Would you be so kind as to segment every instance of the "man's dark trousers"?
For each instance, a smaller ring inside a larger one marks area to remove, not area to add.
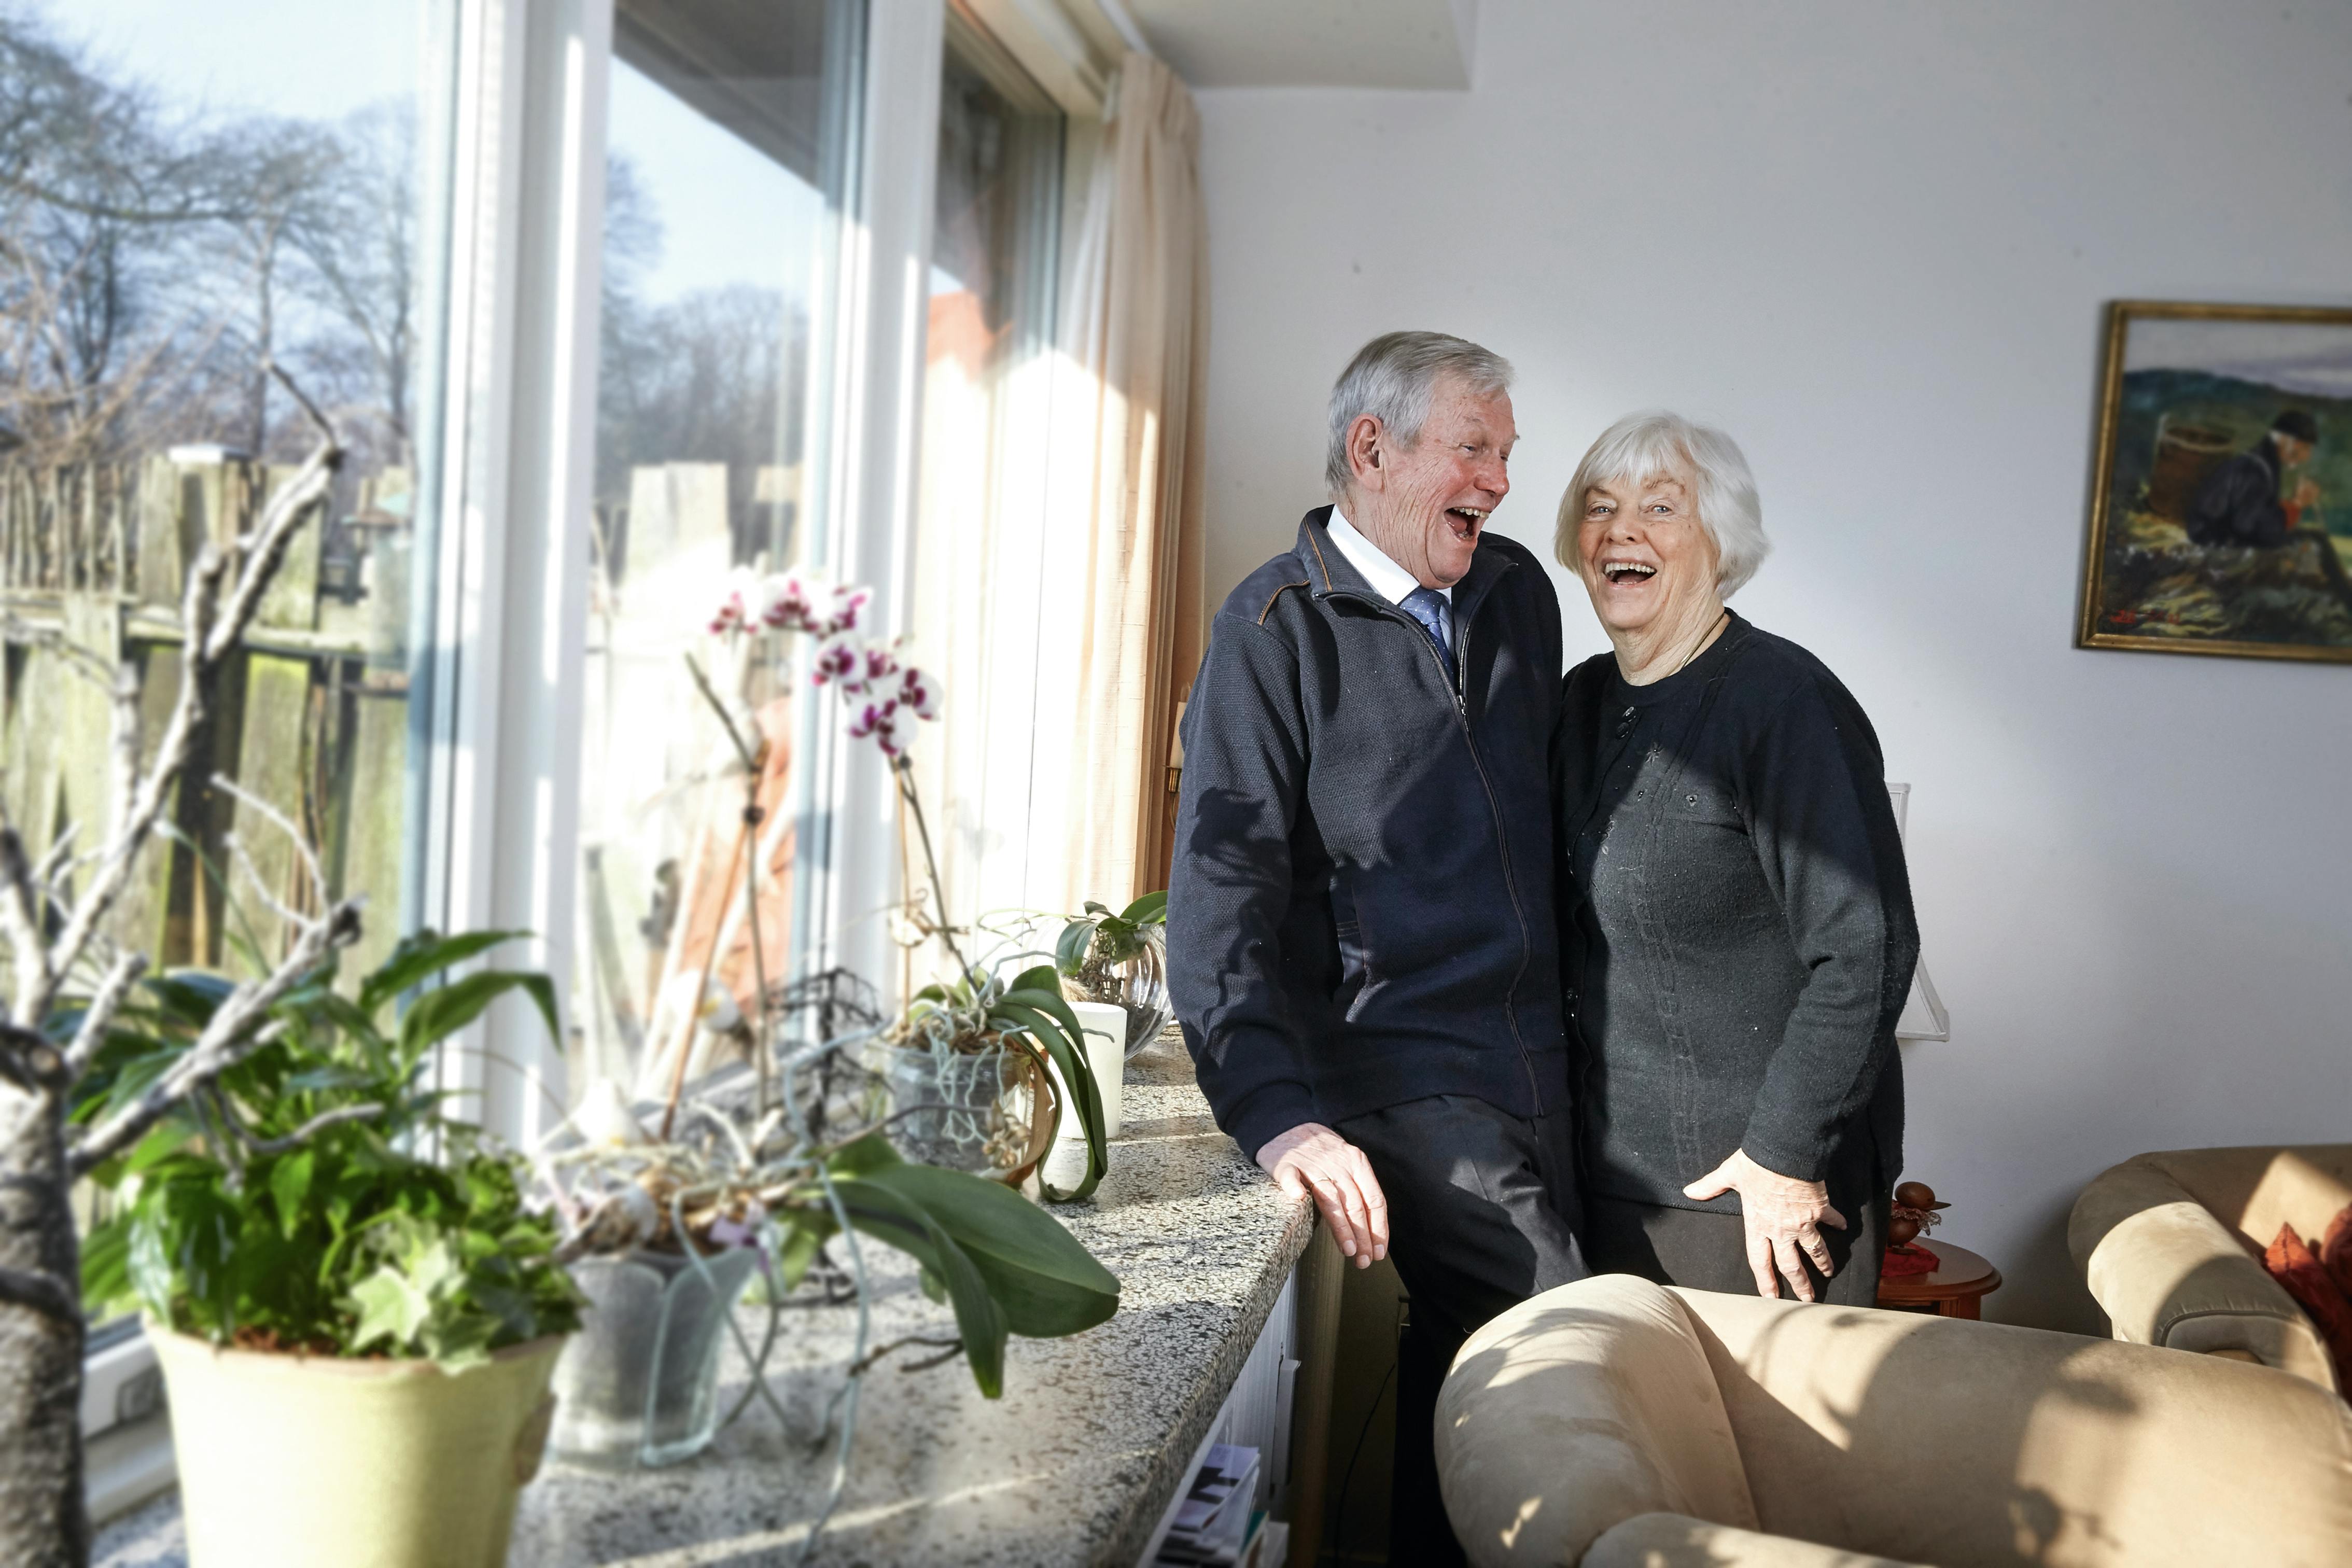
[[[1400,1568],[1459,1563],[1465,1560],[1443,1510],[1433,1452],[1434,1411],[1440,1385],[1460,1344],[1483,1323],[1528,1298],[1589,1274],[1574,1235],[1580,1224],[1570,1116],[1565,1111],[1523,1119],[1466,1096],[1443,1095],[1412,1100],[1339,1122],[1336,1131],[1365,1152],[1389,1206],[1391,1257],[1412,1298],[1410,1325],[1399,1350],[1390,1561]]]

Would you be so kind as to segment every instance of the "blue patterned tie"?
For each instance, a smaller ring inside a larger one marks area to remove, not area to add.
[[[1450,605],[1444,595],[1427,586],[1419,586],[1407,595],[1401,606],[1423,627],[1437,648],[1450,683],[1456,677],[1453,648]]]

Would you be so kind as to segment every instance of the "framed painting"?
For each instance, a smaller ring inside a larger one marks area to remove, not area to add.
[[[2079,647],[2352,662],[2352,309],[2240,306],[2121,300],[2110,306],[2088,543],[2076,639]]]

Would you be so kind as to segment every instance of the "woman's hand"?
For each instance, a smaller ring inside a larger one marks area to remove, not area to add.
[[[1741,1201],[1748,1256],[1759,1295],[1773,1300],[1780,1295],[1774,1270],[1786,1277],[1798,1299],[1814,1300],[1813,1286],[1801,1260],[1809,1257],[1824,1278],[1835,1273],[1819,1226],[1825,1223],[1845,1230],[1848,1220],[1828,1202],[1825,1184],[1786,1177],[1758,1164],[1740,1149],[1712,1172],[1684,1188],[1685,1197],[1702,1201],[1736,1191]]]
[[[1310,1121],[1269,1140],[1256,1153],[1256,1162],[1273,1176],[1283,1194],[1293,1198],[1311,1194],[1343,1253],[1361,1269],[1385,1256],[1390,1234],[1385,1198],[1365,1154],[1328,1127]]]

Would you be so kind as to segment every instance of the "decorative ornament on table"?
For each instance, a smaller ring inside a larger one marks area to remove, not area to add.
[[[1941,1212],[1950,1205],[1937,1200],[1933,1188],[1922,1183],[1904,1182],[1895,1189],[1888,1229],[1888,1243],[1882,1267],[1883,1276],[1893,1277],[1923,1275],[1934,1272],[1942,1261],[1931,1248],[1912,1245],[1920,1235],[1941,1222]]]

